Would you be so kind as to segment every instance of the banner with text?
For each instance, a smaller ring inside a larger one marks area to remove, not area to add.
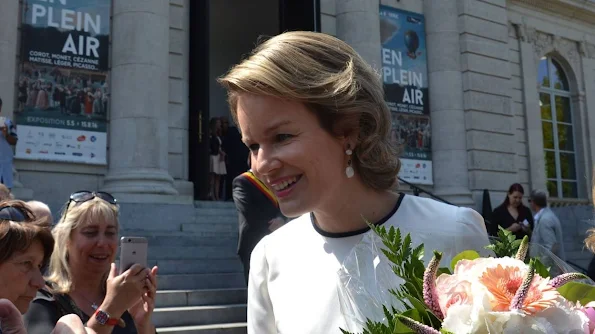
[[[423,15],[404,11],[394,8],[380,5],[380,19],[382,74],[384,85],[386,102],[391,112],[392,118],[392,125],[391,136],[393,141],[402,151],[401,159],[402,167],[399,176],[411,183],[433,185],[432,170],[430,119],[425,31],[425,20]]]
[[[16,157],[24,159],[63,161],[96,164],[106,164],[107,134],[107,114],[109,98],[108,71],[111,0],[30,0],[23,5],[23,21],[21,33],[21,48],[20,71],[17,93],[18,106],[15,115],[19,139],[16,150]]]

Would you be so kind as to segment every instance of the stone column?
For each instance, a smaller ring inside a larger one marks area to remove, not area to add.
[[[381,49],[380,32],[379,9],[378,1],[364,0],[336,0],[336,19],[337,37],[346,42],[351,46],[369,63],[377,70],[381,70]]]
[[[426,23],[426,41],[427,51],[430,100],[434,193],[458,205],[467,206],[473,206],[474,202],[469,189],[469,182],[467,156],[465,118],[463,102],[463,83],[461,69],[457,1],[429,0],[424,0],[423,7]]]
[[[0,97],[3,101],[2,114],[4,116],[12,118],[15,107],[15,79],[17,62],[17,58],[19,5],[19,1],[2,1],[0,4],[0,91]]]
[[[117,194],[126,194],[117,197],[138,202],[164,201],[161,195],[177,195],[172,178],[168,172],[168,139],[169,59],[169,1],[157,0],[113,0],[113,10],[111,64],[110,84],[111,88],[111,99],[109,136],[109,171],[102,190]]]
[[[18,19],[20,16],[18,1],[1,1],[0,5],[0,97],[3,102],[1,115],[9,118],[14,119],[15,101],[15,93],[18,65],[17,58],[18,36]],[[33,191],[23,186],[19,180],[18,173],[13,166],[13,185],[12,192],[15,197],[22,200],[29,200],[33,198]]]

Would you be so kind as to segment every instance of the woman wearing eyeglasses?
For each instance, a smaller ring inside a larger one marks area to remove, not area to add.
[[[60,220],[52,232],[57,245],[50,259],[48,276],[46,278],[47,286],[39,292],[25,318],[25,324],[29,334],[46,334],[51,332],[59,318],[66,314],[76,314],[90,328],[99,334],[108,333],[155,333],[155,328],[151,321],[155,300],[157,284],[156,279],[157,267],[149,269],[136,264],[118,276],[114,263],[118,246],[118,207],[114,198],[109,193],[81,191],[71,195]]]
[[[14,304],[21,314],[28,311],[30,303],[36,295],[37,290],[45,286],[41,270],[48,261],[54,247],[54,241],[48,226],[43,219],[38,221],[23,201],[12,200],[0,203],[0,299],[7,299]]]

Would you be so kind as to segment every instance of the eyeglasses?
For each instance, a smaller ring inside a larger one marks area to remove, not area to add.
[[[6,206],[1,208],[0,209],[0,220],[7,220],[17,222],[23,222],[27,220],[28,215],[21,210],[15,207],[10,206]]]
[[[97,197],[113,205],[117,204],[117,200],[110,194],[106,192],[93,192],[84,190],[75,192],[70,195],[70,202],[80,203],[88,201]]]
[[[70,205],[73,201],[77,204],[83,203],[93,199],[97,197],[109,203],[109,204],[116,205],[117,201],[114,196],[106,192],[95,192],[84,190],[75,192],[70,195],[68,204],[67,204],[64,216],[62,220],[63,222],[65,219]]]

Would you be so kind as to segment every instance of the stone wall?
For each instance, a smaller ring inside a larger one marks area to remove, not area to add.
[[[501,201],[510,184],[518,182],[517,172],[515,136],[516,130],[511,103],[512,88],[508,49],[508,32],[506,6],[506,1],[458,0],[461,49],[461,69],[463,73],[464,106],[467,135],[468,164],[470,187],[476,203],[480,204],[484,189],[489,189],[493,198],[492,203],[497,206]]]

